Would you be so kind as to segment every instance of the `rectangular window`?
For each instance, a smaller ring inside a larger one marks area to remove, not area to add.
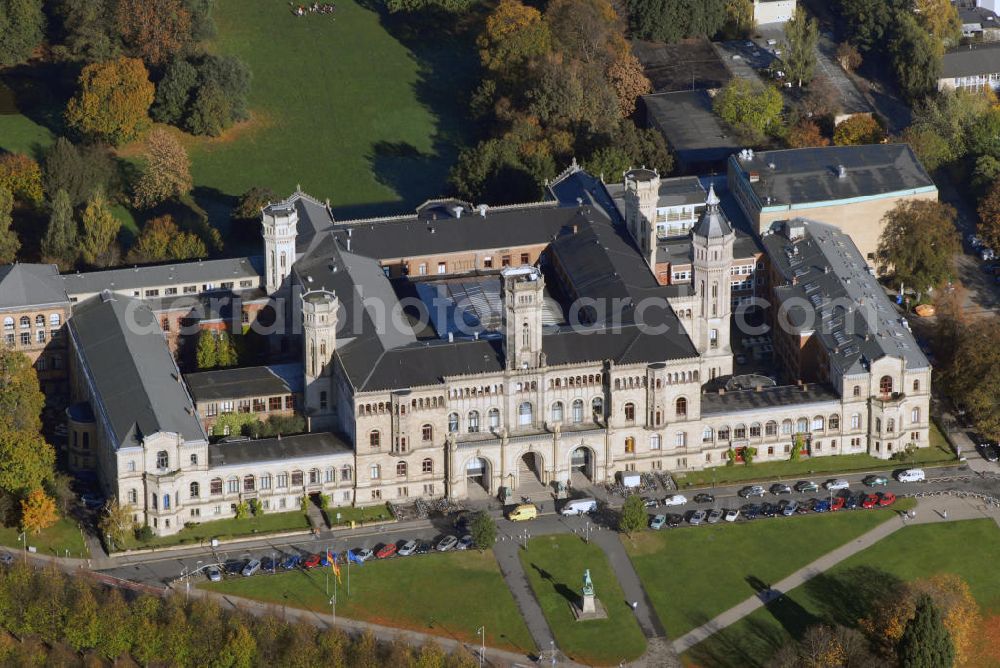
[[[381,500],[381,490],[379,489],[373,489],[371,492],[371,496],[372,500]]]
[[[447,266],[446,262],[439,262],[437,266],[437,273],[440,274],[445,274],[447,270]]]
[[[253,281],[251,280],[240,280],[239,284],[241,288],[249,288],[253,287]]]
[[[521,253],[520,257],[520,261],[521,265],[526,265],[530,263],[530,257],[528,253]]]
[[[233,413],[234,411],[234,403],[228,400],[226,401],[222,401],[220,405],[220,411],[222,414]]]
[[[263,398],[253,398],[253,412],[265,412],[265,402]]]
[[[427,271],[427,267],[426,263],[420,263],[418,266],[418,275],[426,275]]]
[[[268,411],[280,411],[282,408],[282,397],[269,397],[268,400]]]
[[[249,399],[240,399],[238,406],[238,413],[250,413],[251,403]]]
[[[164,293],[167,296],[172,296],[177,295],[178,291],[176,287],[168,287],[170,288],[165,288]]]
[[[213,402],[206,405],[206,410],[205,408],[206,416],[212,417],[218,415],[218,403]]]
[[[221,288],[224,289],[231,289],[234,287],[234,283],[231,281],[227,281],[229,282],[222,282],[221,284]]]
[[[493,260],[491,256],[485,256],[483,259],[483,266],[488,269],[493,267]]]
[[[261,490],[269,490],[271,487],[271,478],[270,474],[262,474],[259,481],[259,486]]]
[[[291,482],[292,486],[298,487],[303,485],[303,473],[300,471],[293,471],[291,475]]]
[[[397,497],[402,498],[407,498],[408,496],[408,488],[406,487],[401,487],[397,488]]]
[[[293,410],[295,407],[295,399],[294,395],[286,395],[284,401],[286,411],[287,410]]]
[[[159,289],[147,289],[145,292],[145,296],[148,297],[155,297],[159,296]]]
[[[197,293],[197,286],[184,286],[183,289],[183,293],[186,294],[193,294]]]
[[[278,488],[288,488],[288,473],[280,473],[277,475],[277,479],[276,483]]]

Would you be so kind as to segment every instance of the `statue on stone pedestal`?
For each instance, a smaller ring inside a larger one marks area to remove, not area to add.
[[[582,615],[591,615],[596,613],[595,596],[593,584],[590,575],[589,568],[584,573],[581,610]]]

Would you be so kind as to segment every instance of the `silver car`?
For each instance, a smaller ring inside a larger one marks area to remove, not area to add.
[[[458,542],[458,538],[452,535],[445,536],[437,545],[435,550],[443,552],[454,549]]]
[[[696,526],[700,524],[705,520],[707,516],[707,512],[703,509],[699,509],[694,512],[689,519],[689,524]]]
[[[258,572],[261,567],[261,561],[258,559],[252,559],[246,564],[242,570],[241,574],[245,577],[249,577],[254,575]]]
[[[208,579],[212,582],[219,582],[223,579],[221,571],[218,567],[212,566],[207,569],[206,572]]]
[[[399,549],[397,553],[400,556],[408,556],[412,555],[416,551],[418,544],[416,540],[409,540],[401,547]]]
[[[719,522],[723,517],[724,513],[723,509],[715,508],[708,514],[707,521],[708,524],[715,524]]]

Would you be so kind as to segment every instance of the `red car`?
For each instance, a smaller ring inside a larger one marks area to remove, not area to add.
[[[834,498],[829,511],[837,511],[843,509],[846,501],[844,497],[840,496],[834,497]]]
[[[312,554],[304,560],[303,564],[303,568],[307,569],[311,569],[315,568],[320,565],[322,559],[321,555],[317,554]]]
[[[896,497],[893,493],[889,492],[883,492],[878,494],[879,498],[879,505],[883,507],[892,505],[895,501]]]
[[[875,494],[869,494],[865,496],[861,506],[865,509],[871,509],[877,507],[879,504],[879,496]]]
[[[397,551],[397,545],[394,543],[389,543],[380,549],[376,554],[376,559],[383,559],[388,558],[395,555]]]

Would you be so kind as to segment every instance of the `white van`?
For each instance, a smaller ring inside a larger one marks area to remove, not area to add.
[[[925,481],[926,477],[923,469],[915,468],[901,471],[897,476],[897,480],[900,482],[920,482]]]
[[[561,511],[561,514],[565,516],[578,515],[593,512],[597,510],[597,501],[593,498],[580,498],[568,501]]]

